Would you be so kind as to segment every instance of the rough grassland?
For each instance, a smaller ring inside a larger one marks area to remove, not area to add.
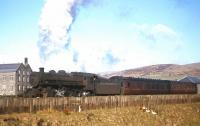
[[[144,112],[138,107],[125,107],[121,108],[103,109],[83,111],[79,113],[73,112],[67,110],[62,111],[64,112],[60,112],[53,110],[48,110],[40,111],[36,113],[32,114],[27,113],[15,114],[4,115],[0,115],[0,126],[69,126],[107,126],[200,126],[200,103],[193,103],[189,104],[178,104],[164,105],[160,105],[156,106],[154,110],[159,114],[155,115],[150,113]]]

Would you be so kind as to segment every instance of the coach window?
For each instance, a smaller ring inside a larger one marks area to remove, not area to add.
[[[152,89],[152,84],[150,83],[146,83],[148,84],[144,84],[145,88],[150,89]]]
[[[159,89],[159,85],[160,84],[156,83],[156,89]]]
[[[164,89],[163,84],[159,84],[159,89]]]
[[[123,82],[121,82],[121,87],[123,87]]]
[[[152,89],[156,89],[156,83],[155,83],[153,84],[152,85]]]
[[[167,90],[169,88],[169,84],[163,84],[162,87],[163,89]]]

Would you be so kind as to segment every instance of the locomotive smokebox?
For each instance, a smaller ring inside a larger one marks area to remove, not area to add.
[[[44,73],[44,67],[40,67],[39,70],[40,73]]]

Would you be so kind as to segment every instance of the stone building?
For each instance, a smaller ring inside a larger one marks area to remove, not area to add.
[[[32,71],[32,70],[29,64],[28,65],[28,60],[26,57],[23,65],[23,63],[1,64],[0,65],[0,95],[19,95],[23,93],[26,89],[30,88],[29,78]]]

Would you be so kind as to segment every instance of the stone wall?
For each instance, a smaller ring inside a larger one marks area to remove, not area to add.
[[[7,73],[0,73],[0,95],[15,95],[16,91],[15,93],[15,72],[9,72]]]

